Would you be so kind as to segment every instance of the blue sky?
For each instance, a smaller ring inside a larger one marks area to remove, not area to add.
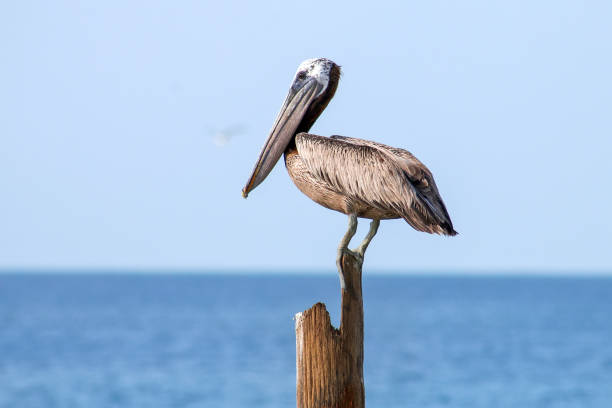
[[[282,163],[245,201],[240,193],[301,60],[324,55],[344,67],[337,94],[311,132],[323,135],[336,134],[371,139],[410,150],[431,169],[460,236],[448,238],[418,233],[401,220],[384,221],[367,254],[366,269],[407,271],[450,270],[611,271],[612,91],[612,2],[545,1],[488,2],[484,1],[375,2],[364,8],[356,3],[220,2],[78,2],[3,2],[0,6],[0,178],[0,268],[239,268],[283,271],[334,268],[336,247],[346,227],[346,216],[322,208],[303,196],[291,182]],[[228,143],[217,143],[219,131],[236,129]]]

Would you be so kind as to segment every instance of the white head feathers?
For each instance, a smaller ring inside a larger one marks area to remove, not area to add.
[[[329,82],[331,70],[334,64],[331,60],[324,58],[315,58],[311,59],[307,59],[300,64],[294,77],[294,81],[300,79],[300,76],[313,78],[322,86],[322,90],[319,93],[319,95],[325,91]]]

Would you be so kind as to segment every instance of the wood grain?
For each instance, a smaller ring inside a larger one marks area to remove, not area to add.
[[[296,342],[297,408],[363,408],[365,404],[365,395],[363,377],[363,307],[361,277],[362,273],[362,260],[352,252],[344,252],[341,263],[346,287],[342,289],[341,325],[339,329],[332,327],[329,315],[324,304],[318,303],[306,311],[296,315]]]

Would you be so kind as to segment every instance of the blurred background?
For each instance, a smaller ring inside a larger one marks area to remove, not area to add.
[[[460,236],[448,238],[418,233],[401,220],[384,221],[365,258],[364,296],[366,312],[366,396],[369,406],[479,406],[605,407],[612,399],[612,324],[607,317],[612,303],[611,204],[612,104],[612,4],[602,1],[489,2],[473,1],[292,3],[282,2],[137,2],[29,1],[0,3],[0,398],[0,407],[285,406],[294,404],[294,343],[292,315],[323,300],[337,322],[339,289],[335,271],[336,247],[346,228],[347,217],[314,204],[296,189],[280,162],[270,176],[245,201],[239,196],[301,60],[326,56],[343,67],[338,92],[311,132],[369,139],[410,150],[431,169]]]

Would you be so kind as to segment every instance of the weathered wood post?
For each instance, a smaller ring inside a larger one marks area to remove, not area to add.
[[[362,287],[362,255],[351,251],[344,251],[338,265],[344,278],[344,284],[342,290],[341,323],[339,329],[335,329],[331,324],[329,315],[324,304],[318,303],[304,312],[297,314],[295,319],[296,335],[297,408],[363,408],[365,404],[365,395],[363,377],[363,361],[364,357],[363,342],[364,333]]]

